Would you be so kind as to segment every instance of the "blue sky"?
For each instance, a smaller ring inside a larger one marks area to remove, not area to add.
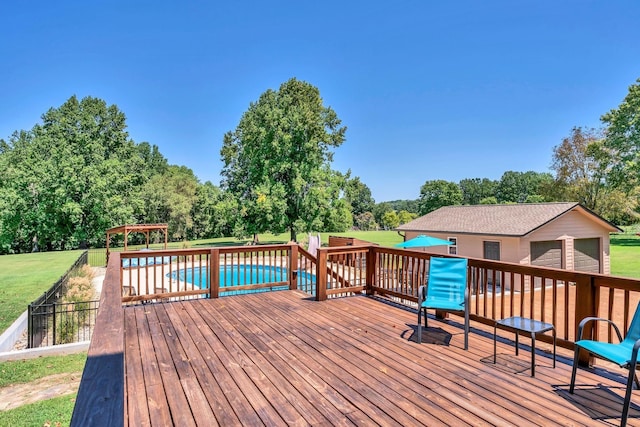
[[[191,167],[200,180],[219,184],[221,163],[219,154],[224,133],[235,128],[244,112],[264,92],[295,76],[318,87],[326,105],[333,108],[348,128],[345,143],[335,150],[333,168],[357,176],[370,187],[376,202],[416,198],[426,180],[442,179],[455,182],[469,177],[499,179],[506,170],[548,172],[553,149],[575,126],[600,127],[600,115],[618,106],[640,73],[640,2],[633,0],[609,1],[423,1],[234,1],[38,1],[4,1],[0,13],[0,138],[7,139],[14,130],[31,129],[47,109],[61,106],[71,95],[99,97],[126,113],[129,134],[134,141],[156,144],[171,163]]]

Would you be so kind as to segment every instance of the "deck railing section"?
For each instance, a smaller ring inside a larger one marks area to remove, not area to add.
[[[416,307],[418,287],[427,283],[430,254],[426,252],[371,246],[319,247],[316,258],[295,244],[151,251],[123,252],[120,257],[120,269],[122,302],[128,302],[209,297],[213,298],[240,293],[282,289],[300,289],[320,300],[362,293],[384,295],[399,303]],[[521,316],[555,324],[560,345],[572,348],[578,323],[583,317],[594,316],[609,318],[625,331],[640,299],[640,280],[470,258],[469,263],[470,312],[472,320],[491,325],[497,320],[512,316]],[[592,336],[614,338],[611,328],[602,322]]]
[[[192,298],[216,298],[223,295],[279,289],[292,289],[297,287],[297,278],[298,267],[295,262],[298,258],[298,245],[262,245],[258,246],[246,246],[213,248],[122,252],[120,256],[120,277],[122,300],[125,304],[143,301],[159,301]]]
[[[367,261],[370,251],[369,247],[359,246],[344,246],[336,247],[322,248],[318,249],[316,276],[318,284],[316,296],[317,301],[332,297],[339,297],[346,296],[366,291],[368,281],[367,272]]]
[[[572,349],[578,323],[584,318],[590,316],[604,317],[616,323],[621,331],[626,331],[640,299],[640,280],[597,274],[523,265],[489,260],[469,258],[470,315],[473,320],[492,326],[496,320],[512,316],[521,316],[552,323],[556,326],[559,345]],[[418,286],[426,284],[430,254],[419,252],[377,247],[369,247],[375,255],[375,271],[368,291],[385,295],[400,303],[416,307]],[[595,330],[585,331],[593,337],[615,342],[616,338],[611,327],[602,322]]]
[[[317,266],[316,257],[299,245],[297,249],[298,256],[298,260],[296,276],[298,289],[313,296],[316,296],[316,272]]]

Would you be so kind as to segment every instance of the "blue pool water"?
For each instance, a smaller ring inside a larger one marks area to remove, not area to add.
[[[284,268],[272,266],[260,266],[245,264],[247,265],[220,266],[220,288],[227,287],[244,285],[263,284],[287,281],[288,270]],[[207,288],[208,276],[208,266],[183,269],[177,271],[166,275],[183,282],[184,281],[200,288]],[[299,287],[313,285],[315,288],[315,276],[305,272],[299,271],[297,278]],[[234,291],[234,293],[247,293],[274,290],[281,290],[288,289],[287,285],[282,286],[274,286],[270,288],[255,290]],[[224,294],[229,295],[229,291]]]

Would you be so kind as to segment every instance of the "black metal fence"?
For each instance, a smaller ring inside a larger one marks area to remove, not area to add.
[[[29,306],[29,327],[28,348],[70,343],[90,340],[95,323],[99,304],[98,300],[64,303],[57,302],[35,306]]]
[[[93,267],[106,267],[106,248],[92,248],[88,250],[88,264]]]
[[[84,251],[63,276],[59,279],[41,296],[28,305],[28,348],[52,345],[89,340],[95,321],[99,301],[87,301],[62,303],[57,301],[66,293],[69,279],[73,271],[88,263],[88,251]]]
[[[30,303],[29,307],[52,303],[62,297],[66,291],[66,286],[68,282],[71,272],[80,267],[88,263],[88,251],[84,251],[69,269],[46,291],[38,298]]]

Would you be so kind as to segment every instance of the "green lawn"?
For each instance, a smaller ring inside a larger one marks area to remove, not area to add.
[[[28,383],[50,375],[62,373],[81,373],[84,368],[87,356],[86,352],[64,356],[39,357],[41,358],[4,362],[0,363],[0,389],[13,384]],[[40,427],[44,425],[57,426],[69,426],[77,393],[74,394],[37,402],[6,411],[0,411],[0,427],[9,426],[35,426]]]
[[[611,275],[635,278],[640,278],[640,237],[635,234],[635,229],[625,229],[625,233],[616,234],[612,234],[610,239],[611,265]]]
[[[58,426],[69,426],[75,403],[77,393],[63,396],[26,405],[7,411],[0,411],[0,427],[21,426],[27,427]]]
[[[82,372],[87,358],[87,352],[63,356],[50,356],[14,361],[0,362],[0,388],[15,384],[23,383],[27,383],[50,375],[62,373]]]
[[[403,238],[395,231],[348,231],[350,232],[336,233],[320,233],[322,245],[328,245],[329,236],[351,237],[379,244],[380,245],[390,247],[403,241]],[[278,234],[280,235],[264,234],[259,235],[259,239],[261,243],[286,243],[289,239],[289,233]],[[307,242],[309,234],[307,233],[301,233],[297,235],[297,242]]]
[[[48,252],[14,255],[8,255],[0,256],[0,333],[4,332],[27,308],[28,304],[44,293],[47,289],[65,273],[80,255],[83,251],[66,251],[62,252]]]

